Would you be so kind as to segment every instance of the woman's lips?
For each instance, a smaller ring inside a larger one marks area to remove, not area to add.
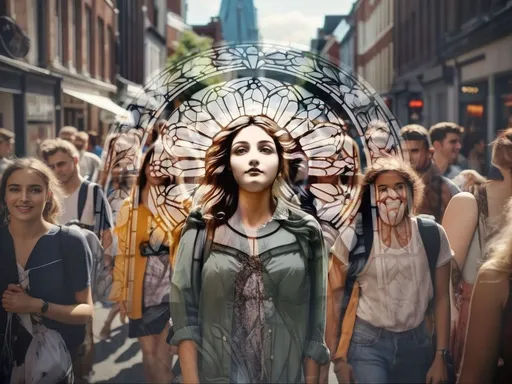
[[[30,210],[34,207],[28,206],[16,206],[16,209],[21,213],[26,213],[30,212]]]

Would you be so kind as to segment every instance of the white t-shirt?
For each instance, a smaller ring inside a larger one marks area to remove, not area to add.
[[[63,214],[59,218],[59,224],[66,224],[73,220],[79,220],[82,224],[94,227],[97,219],[100,223],[107,221],[112,225],[113,221],[110,206],[103,195],[101,197],[103,200],[105,209],[103,213],[99,208],[95,210],[94,193],[94,184],[89,185],[85,203],[81,218],[78,217],[78,199],[80,188],[82,184],[72,193],[61,201],[63,210]],[[96,217],[96,213],[98,210],[105,217]],[[103,225],[99,224],[100,228],[103,229]]]
[[[412,218],[412,236],[408,245],[398,249],[388,248],[381,242],[377,232],[375,232],[373,246],[367,264],[357,278],[360,288],[360,296],[357,312],[357,316],[376,327],[382,328],[395,332],[403,332],[419,326],[424,319],[429,302],[433,295],[433,288],[427,256],[420,235],[416,218]],[[354,242],[346,236],[337,239],[331,251],[343,264],[348,265],[348,251]],[[449,262],[453,256],[447,236],[443,228],[440,227],[440,251],[437,263],[438,268]]]

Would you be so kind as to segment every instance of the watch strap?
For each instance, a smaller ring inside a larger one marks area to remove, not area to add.
[[[41,313],[43,314],[47,312],[49,307],[49,303],[47,301],[43,300],[43,304],[41,308]]]

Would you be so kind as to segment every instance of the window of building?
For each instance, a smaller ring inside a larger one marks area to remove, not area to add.
[[[110,64],[110,68],[109,79],[112,83],[115,83],[116,63],[117,58],[116,51],[116,43],[114,39],[115,39],[112,28],[113,27],[109,26],[107,32],[107,41],[108,47],[107,51],[109,55]]]
[[[92,11],[90,7],[86,5],[85,14],[85,41],[86,63],[86,70],[90,75],[92,72],[93,48],[94,47],[93,42],[92,27],[91,22],[92,24]]]
[[[98,63],[99,67],[98,72],[101,78],[101,79],[105,80],[105,44],[104,21],[100,18],[98,18],[97,28],[98,32]]]
[[[55,10],[54,25],[56,30],[55,37],[56,56],[55,57],[56,60],[61,63],[63,62],[63,29],[63,0],[55,0]]]
[[[71,22],[69,23],[70,27],[70,39],[72,47],[72,58],[71,56],[72,63],[75,68],[77,67],[78,57],[78,45],[76,44],[76,40],[78,24],[76,23],[77,15],[80,11],[77,12],[76,6],[76,2],[72,1],[69,4],[71,9],[71,13],[70,18]]]

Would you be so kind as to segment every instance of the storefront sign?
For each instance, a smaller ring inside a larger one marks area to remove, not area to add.
[[[461,92],[465,94],[478,94],[479,92],[480,91],[478,87],[470,86],[462,86],[461,88]]]
[[[55,109],[54,100],[53,96],[35,94],[33,93],[26,93],[26,115],[27,121],[39,121],[52,122],[54,121]]]
[[[483,105],[473,104],[468,104],[466,108],[468,115],[476,117],[482,117],[484,112],[484,107]]]

